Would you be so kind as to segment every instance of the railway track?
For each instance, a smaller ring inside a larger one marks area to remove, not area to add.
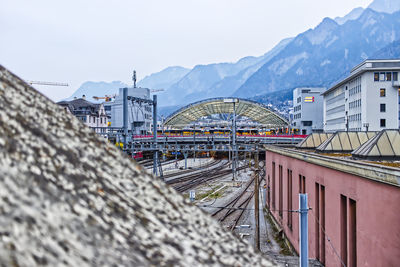
[[[141,162],[139,162],[143,167],[148,168],[152,168],[153,166],[153,160],[151,159],[149,160],[145,160]],[[168,159],[170,160],[162,161],[161,164],[163,166],[167,164],[173,163],[173,162],[177,160],[174,159]]]
[[[211,214],[212,217],[217,217],[219,214],[218,221],[221,222],[228,221],[228,219],[232,219],[231,220],[230,230],[233,231],[239,222],[243,215],[248,205],[253,198],[254,194],[254,190],[249,191],[253,186],[255,178],[253,178],[248,182],[243,190],[233,199],[229,202],[223,206],[216,208],[218,209]],[[261,180],[263,179],[258,178]]]
[[[223,165],[208,171],[203,172],[194,174],[189,176],[187,176],[168,181],[167,183],[172,184],[176,184],[172,186],[179,192],[184,192],[197,186],[202,184],[222,177],[227,175],[231,173],[233,171],[230,169],[225,169],[225,167],[230,163],[228,163],[223,164]],[[247,168],[247,166],[242,166],[237,169],[238,171]]]
[[[181,176],[185,174],[188,174],[194,172],[198,172],[199,169],[195,168],[193,169],[189,169],[164,175],[163,178],[163,179],[167,179],[172,177]],[[206,169],[213,167],[221,162],[221,160],[215,160],[210,163],[206,164],[200,167],[203,169],[208,168]]]

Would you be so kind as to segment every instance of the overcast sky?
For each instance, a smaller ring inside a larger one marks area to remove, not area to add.
[[[24,79],[63,82],[69,83],[70,87],[37,87],[45,94],[56,101],[69,96],[85,81],[107,81],[120,80],[130,84],[132,70],[137,69],[138,79],[167,67],[177,65],[191,68],[195,65],[219,62],[233,62],[245,56],[261,56],[284,38],[291,37],[316,26],[325,17],[343,16],[356,7],[367,7],[372,0],[212,0],[77,0],[63,1],[59,0],[0,0],[0,63]]]

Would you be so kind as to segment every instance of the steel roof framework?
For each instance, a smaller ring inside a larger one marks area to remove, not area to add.
[[[236,115],[246,117],[254,121],[259,123],[263,126],[272,128],[287,127],[289,122],[284,118],[270,109],[266,106],[257,102],[245,99],[227,97],[229,98],[216,98],[208,99],[193,103],[183,107],[166,118],[164,125],[179,128],[184,127],[200,119],[200,118],[216,114],[234,114],[233,102],[235,102]]]

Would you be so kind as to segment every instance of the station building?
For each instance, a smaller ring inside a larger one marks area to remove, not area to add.
[[[292,128],[299,129],[299,133],[305,135],[311,134],[313,132],[318,132],[323,130],[323,98],[321,94],[325,91],[325,88],[296,88],[293,92],[293,107]]]
[[[145,135],[151,132],[152,114],[152,106],[145,104],[140,105],[138,104],[134,104],[130,101],[128,101],[128,129],[135,135]],[[119,128],[123,127],[123,88],[119,88],[119,93],[113,102],[106,103],[105,106],[107,111],[110,115],[111,119],[110,120],[112,128]],[[129,87],[128,90],[128,96],[140,98],[150,100],[150,89],[146,88],[136,87]]]
[[[399,85],[400,59],[390,60],[366,60],[353,68],[350,73],[350,75],[323,93],[324,131],[328,132],[341,131],[379,131],[383,129],[398,129],[400,117],[399,108],[400,103],[399,99],[400,92]]]
[[[339,132],[334,134],[316,133],[310,135],[295,148],[285,148],[273,146],[266,146],[266,174],[265,178],[266,190],[266,203],[272,219],[280,230],[292,248],[299,254],[299,212],[299,193],[308,194],[308,207],[309,257],[317,259],[326,266],[397,266],[400,258],[400,215],[398,207],[400,200],[400,129],[376,132]]]

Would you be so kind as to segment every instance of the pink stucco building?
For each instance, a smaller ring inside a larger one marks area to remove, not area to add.
[[[299,217],[297,212],[289,212],[299,208],[299,193],[308,193],[308,204],[311,209],[309,213],[309,257],[317,259],[327,266],[341,266],[341,259],[346,266],[400,266],[400,169],[366,162],[321,155],[297,150],[272,147],[268,147],[266,151],[266,174],[267,194],[266,203],[274,219],[283,231],[285,236],[295,250],[299,253]]]

